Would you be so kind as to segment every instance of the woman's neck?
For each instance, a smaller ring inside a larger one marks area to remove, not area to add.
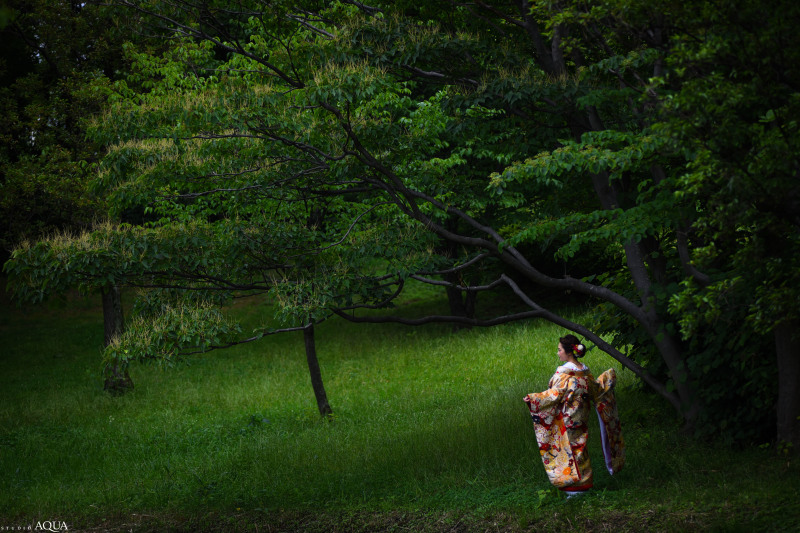
[[[583,364],[574,359],[569,361],[564,361],[560,368],[565,367],[570,370],[581,371],[587,369],[586,365]]]
[[[575,358],[573,354],[570,354],[565,358],[564,363],[571,363],[576,366],[578,367],[582,367],[583,365]]]

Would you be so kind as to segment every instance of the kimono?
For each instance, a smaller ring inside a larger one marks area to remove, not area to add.
[[[569,363],[559,367],[549,382],[549,389],[543,392],[529,394],[527,398],[541,455],[548,478],[555,487],[567,491],[583,491],[593,487],[593,475],[587,448],[588,420],[591,403],[595,403],[599,421],[602,444],[606,467],[611,475],[622,470],[625,459],[624,444],[613,390],[616,380],[615,369],[608,369],[596,380],[585,365],[582,370]]]

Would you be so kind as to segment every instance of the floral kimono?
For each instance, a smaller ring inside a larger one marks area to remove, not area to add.
[[[616,381],[615,369],[608,369],[596,380],[585,365],[582,370],[570,363],[559,367],[549,383],[549,389],[543,392],[528,394],[529,406],[541,455],[547,475],[554,486],[565,491],[581,491],[590,489],[593,484],[592,470],[587,448],[588,420],[591,401],[595,402],[597,411],[606,466],[610,474],[620,471],[625,463],[624,447],[613,389]]]

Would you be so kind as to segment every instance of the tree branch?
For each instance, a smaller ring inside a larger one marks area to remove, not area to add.
[[[126,0],[116,0],[115,5],[129,8],[146,15],[160,20],[174,26],[174,31],[179,33],[188,37],[193,37],[210,42],[226,52],[238,54],[254,61],[262,65],[281,79],[291,86],[297,88],[302,88],[306,85],[299,78],[293,77],[269,61],[245,50],[241,45],[232,46],[222,41],[218,38],[194,27],[184,24],[173,18],[142,8],[130,1]]]
[[[417,273],[420,275],[444,275],[456,273],[467,268],[480,261],[490,256],[490,253],[486,252],[487,253],[482,253],[462,264],[452,268],[443,270],[433,271],[421,271]]]
[[[493,289],[505,282],[501,278],[487,285],[477,286],[463,286],[442,280],[436,280],[424,277],[417,274],[413,274],[409,277],[418,281],[428,284],[453,288],[461,291],[470,292],[480,292]]]
[[[704,288],[711,284],[711,277],[700,271],[692,264],[688,246],[688,240],[687,231],[684,229],[678,229],[676,232],[676,245],[680,260],[685,273],[691,277]]]

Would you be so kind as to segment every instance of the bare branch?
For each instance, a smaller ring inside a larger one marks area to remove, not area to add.
[[[327,31],[312,25],[304,18],[297,15],[289,15],[288,18],[297,22],[315,32],[329,39],[333,39],[335,36]]]
[[[185,356],[206,353],[213,350],[229,348],[237,345],[244,344],[260,340],[266,336],[276,335],[277,334],[301,331],[305,330],[309,325],[303,325],[305,326],[288,327],[290,328],[272,329],[264,330],[258,335],[249,338],[231,342],[221,345],[214,345],[204,350],[200,350],[191,352],[182,352],[178,355]],[[325,321],[329,317],[326,317],[313,323],[315,324],[319,324]]]
[[[367,14],[373,16],[378,13],[382,12],[384,11],[380,8],[368,6],[363,3],[356,0],[343,0],[344,3],[350,4],[356,6]]]
[[[358,323],[395,323],[413,326],[418,326],[435,323],[450,323],[459,324],[477,327],[489,327],[520,320],[527,318],[532,318],[540,316],[540,312],[536,311],[530,311],[508,315],[491,319],[478,319],[459,316],[445,315],[431,315],[416,319],[411,319],[395,316],[372,316],[358,317],[353,315],[349,315],[339,310],[332,310],[335,314],[351,322]]]
[[[424,275],[443,275],[455,273],[465,269],[480,261],[485,258],[489,257],[492,254],[488,253],[482,253],[462,264],[457,266],[450,269],[434,271],[421,271],[417,274]]]
[[[193,193],[185,193],[167,196],[163,198],[181,198],[188,199],[206,196],[218,193],[231,192],[241,192],[243,191],[263,188],[259,185],[254,185],[252,186],[233,188],[222,188],[212,189],[205,191]]]
[[[417,67],[414,67],[410,65],[402,65],[402,67],[412,73],[425,78],[442,80],[449,79],[449,76],[440,72],[432,71],[425,71]],[[470,85],[475,87],[479,86],[479,82],[470,78],[453,78],[454,81],[464,85]]]
[[[310,253],[319,253],[323,251],[334,247],[342,243],[352,231],[353,229],[360,219],[380,206],[389,205],[394,205],[389,202],[382,202],[371,207],[356,217],[350,225],[343,236],[337,241],[327,246],[311,251],[305,251],[303,255]],[[301,255],[296,255],[294,256],[289,256],[289,259],[298,257]]]
[[[504,280],[499,279],[487,285],[477,286],[463,286],[453,283],[441,280],[436,280],[428,278],[416,274],[412,274],[411,278],[424,283],[439,286],[449,287],[467,292],[480,292],[493,289],[504,283]]]

